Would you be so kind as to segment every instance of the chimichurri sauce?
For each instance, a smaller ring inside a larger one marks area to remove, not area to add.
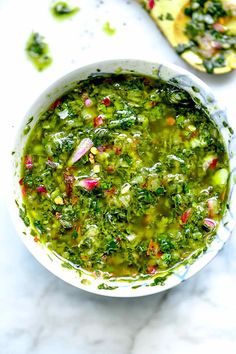
[[[32,33],[27,42],[26,47],[25,49],[28,57],[34,65],[38,71],[41,71],[48,67],[52,62],[52,59],[49,54],[49,49],[48,45],[45,41],[43,35],[42,37],[39,33],[33,32],[35,33]]]
[[[77,7],[71,7],[67,2],[61,1],[57,1],[59,2],[54,3],[51,8],[51,12],[54,17],[61,20],[62,19],[66,19],[76,14],[80,9]]]
[[[197,106],[186,92],[158,80],[140,76],[119,74],[92,77],[77,84],[74,89],[58,99],[44,112],[30,134],[22,157],[22,176],[20,183],[24,199],[27,220],[30,220],[32,234],[37,242],[43,242],[58,255],[78,268],[113,277],[137,276],[167,271],[204,250],[214,237],[217,227],[225,208],[228,180],[228,158],[219,131],[203,110]]]

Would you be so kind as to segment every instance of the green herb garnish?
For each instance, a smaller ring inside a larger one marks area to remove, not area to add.
[[[41,71],[48,67],[52,62],[52,58],[50,57],[49,52],[48,44],[45,43],[44,38],[44,37],[40,35],[41,34],[34,32],[36,33],[32,33],[27,43],[26,48],[26,52],[28,57],[34,65],[38,70],[39,71]]]
[[[74,15],[80,10],[79,7],[73,7],[69,6],[69,4],[63,1],[58,1],[51,7],[51,11],[53,15],[54,16],[58,19],[66,19]]]
[[[106,22],[103,26],[103,30],[107,35],[112,36],[116,33],[116,29],[112,27],[111,26],[109,22]]]

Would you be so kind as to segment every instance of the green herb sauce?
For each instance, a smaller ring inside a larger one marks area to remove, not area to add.
[[[111,27],[111,26],[109,22],[106,22],[103,26],[103,30],[107,35],[112,36],[116,33],[116,29]]]
[[[61,20],[69,18],[74,15],[80,10],[79,7],[70,7],[66,2],[62,1],[57,1],[51,8],[51,12],[54,17]]]
[[[49,55],[49,50],[48,45],[45,43],[43,35],[42,37],[39,33],[32,33],[27,43],[26,48],[26,52],[28,57],[34,65],[38,70],[39,71],[41,71],[48,67],[52,62],[52,58]]]
[[[75,88],[57,100],[42,115],[29,135],[22,160],[22,177],[20,181],[25,205],[23,216],[24,220],[29,220],[37,241],[45,243],[47,247],[78,269],[83,269],[107,277],[133,277],[166,273],[175,267],[200,254],[214,238],[218,224],[224,212],[228,190],[228,158],[220,133],[215,125],[186,92],[164,82],[146,77],[131,75],[99,75],[77,83]]]
[[[176,49],[177,53],[181,54],[185,51],[190,49],[199,55],[203,60],[203,65],[208,73],[214,73],[214,68],[225,67],[226,65],[225,56],[231,52],[236,52],[236,32],[226,26],[231,20],[235,19],[236,13],[236,8],[224,5],[222,1],[218,0],[192,0],[187,8],[185,8],[185,15],[189,17],[190,19],[186,26],[185,33],[189,39],[189,43],[185,44],[180,44]]]

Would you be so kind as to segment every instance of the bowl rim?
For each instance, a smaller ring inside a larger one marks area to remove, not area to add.
[[[69,276],[72,270],[64,269],[62,270],[61,261],[54,267],[51,262],[52,254],[48,254],[44,247],[44,255],[41,254],[38,247],[30,235],[24,235],[22,229],[22,221],[19,217],[19,211],[14,202],[14,187],[19,189],[19,185],[15,186],[16,182],[16,168],[15,156],[13,155],[10,160],[11,182],[13,182],[10,195],[8,199],[8,205],[9,211],[17,232],[23,242],[32,255],[49,271],[66,282],[78,288],[95,294],[113,297],[137,297],[149,295],[167,290],[178,285],[195,274],[208,264],[216,255],[230,237],[234,229],[236,216],[236,202],[234,207],[230,207],[225,213],[230,219],[229,225],[223,229],[219,227],[217,233],[216,238],[218,238],[218,234],[224,232],[223,238],[217,239],[216,246],[211,252],[200,255],[192,264],[188,264],[178,275],[174,282],[168,282],[163,285],[147,286],[144,284],[134,290],[130,285],[128,291],[121,284],[115,289],[98,289],[97,284],[83,284],[78,276],[74,278]],[[45,103],[46,96],[51,103],[55,101],[55,97],[59,97],[58,92],[64,93],[70,89],[70,83],[72,86],[82,78],[74,79],[87,71],[91,74],[96,73],[95,68],[111,66],[126,68],[141,65],[156,68],[159,79],[163,79],[162,75],[169,75],[173,78],[177,76],[180,80],[179,85],[181,87],[183,78],[188,79],[191,85],[184,89],[189,90],[198,87],[203,93],[203,98],[210,97],[207,107],[214,105],[217,111],[214,113],[224,117],[224,121],[227,122],[225,110],[213,94],[210,88],[200,79],[190,72],[174,64],[166,62],[151,62],[140,59],[126,59],[113,59],[96,62],[80,67],[65,74],[46,87],[38,97],[33,102],[18,126],[14,138],[14,147],[11,151],[15,151],[19,140],[23,146],[22,140],[24,127],[27,121],[32,112],[37,112],[35,122],[42,111],[49,107]],[[230,161],[230,190],[228,200],[230,204],[236,196],[236,188],[234,188],[234,181],[236,170],[236,157],[231,155],[236,145],[236,136],[232,134],[229,142],[220,129],[229,128],[221,126],[221,128],[211,113],[211,119],[213,119],[221,133],[226,146]],[[145,74],[138,70],[135,73]],[[68,83],[66,85],[62,85],[63,81]],[[174,276],[169,275],[167,280]],[[208,248],[208,251],[211,247],[212,243]],[[171,81],[166,79],[164,81]],[[104,281],[100,279],[99,282]]]

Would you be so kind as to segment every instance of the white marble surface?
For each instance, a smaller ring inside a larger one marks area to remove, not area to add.
[[[117,0],[75,0],[81,8],[80,13],[72,20],[62,23],[55,22],[48,13],[49,0],[0,0],[0,31],[1,57],[0,78],[1,110],[0,153],[1,160],[0,239],[0,354],[93,354],[161,354],[236,353],[236,236],[233,236],[224,249],[207,267],[194,277],[176,288],[162,294],[136,299],[121,299],[103,298],[83,292],[64,283],[45,270],[25,249],[11,223],[4,196],[8,190],[8,177],[4,172],[4,164],[16,126],[32,101],[42,89],[58,77],[80,65],[107,58],[124,57],[135,57],[153,60],[167,60],[186,67],[170,48],[153,23],[135,1]],[[37,73],[25,57],[24,52],[25,41],[32,30],[36,30],[45,35],[50,45],[54,59],[53,65],[42,73]],[[235,97],[236,73],[220,77],[210,77],[204,74],[198,75],[213,88],[215,92],[227,107],[231,123],[235,128],[236,101]],[[118,30],[115,36],[109,37],[100,29],[107,20]]]

